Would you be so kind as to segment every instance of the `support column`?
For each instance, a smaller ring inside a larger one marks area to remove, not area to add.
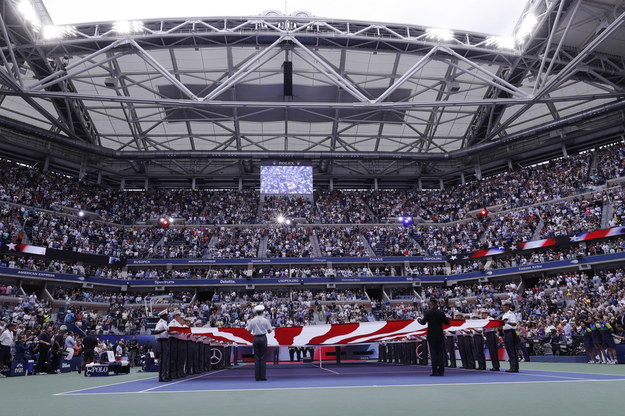
[[[444,183],[442,178],[440,178],[439,181],[440,185],[440,189],[441,191],[444,190]]]
[[[97,177],[97,181],[95,182],[99,185],[101,184],[102,180],[102,173],[103,172],[99,171]]]
[[[243,183],[242,178],[239,178],[238,183],[238,190],[241,191],[243,190]]]
[[[422,181],[422,180],[420,177],[418,180],[418,190],[421,191],[423,190]]]
[[[466,184],[466,181],[464,172],[461,172],[461,177],[460,175],[461,180],[461,184],[464,185]]]
[[[476,165],[475,168],[475,174],[477,179],[480,180],[482,179],[482,175],[480,166],[478,165]]]
[[[192,178],[192,190],[196,190],[197,189],[196,184],[196,178]]]
[[[144,181],[144,190],[147,191],[148,191],[149,185],[149,179],[147,176]]]
[[[568,153],[567,148],[565,143],[562,143],[561,147],[562,153],[565,158],[569,156]]]
[[[86,165],[84,161],[81,164],[79,173],[78,178],[79,181],[83,181],[86,175]]]
[[[508,167],[509,171],[513,171],[514,169],[513,170],[513,165],[511,159],[508,159]]]
[[[122,190],[122,192],[125,188],[125,178],[122,178],[120,182],[120,190]]]
[[[49,156],[46,156],[44,160],[43,169],[42,167],[42,172],[48,172],[49,168],[49,164],[50,160]]]
[[[329,184],[329,190],[332,191],[333,191],[334,182],[332,177],[331,179],[330,177]]]
[[[377,191],[378,191],[378,178],[374,178],[374,190]]]

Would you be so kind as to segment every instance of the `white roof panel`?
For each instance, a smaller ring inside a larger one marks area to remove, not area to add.
[[[13,119],[38,127],[45,129],[50,129],[51,123],[43,116],[34,110],[23,98],[16,96],[5,96],[0,106],[0,115]],[[36,101],[53,114],[55,113],[50,103],[46,102],[45,100],[37,99]]]

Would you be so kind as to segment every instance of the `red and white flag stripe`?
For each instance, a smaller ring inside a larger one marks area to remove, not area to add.
[[[33,246],[31,245],[17,244],[17,251],[24,253],[30,254],[41,255],[45,255],[46,253],[46,249],[45,247]]]
[[[336,345],[356,344],[398,340],[427,335],[427,326],[419,324],[417,320],[398,320],[396,321],[382,321],[342,324],[314,325],[299,327],[287,327],[277,328],[272,333],[267,335],[268,346]],[[171,328],[170,331],[209,337],[217,341],[242,345],[252,345],[253,337],[245,328],[228,328],[195,327],[191,328]],[[467,330],[501,326],[502,322],[497,320],[451,320],[449,325],[444,328],[450,331]]]
[[[520,250],[527,250],[541,248],[556,245],[556,239],[552,238],[548,238],[550,239],[535,240],[535,241],[526,242],[518,244],[517,247]]]
[[[486,250],[477,250],[472,253],[470,257],[471,258],[476,258],[503,254],[507,251],[505,249],[497,248],[490,248]]]

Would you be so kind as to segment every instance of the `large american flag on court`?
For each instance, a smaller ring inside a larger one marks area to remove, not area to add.
[[[370,343],[398,340],[423,336],[427,335],[427,325],[419,324],[417,320],[397,320],[393,321],[382,321],[342,324],[312,325],[308,326],[275,328],[273,332],[267,335],[268,346],[336,345]],[[205,336],[218,341],[243,345],[252,345],[253,335],[243,328],[191,327],[193,328],[170,328],[170,331]],[[450,320],[450,326],[444,326],[444,329],[451,331],[469,331],[489,327],[498,327],[502,325],[502,320]]]

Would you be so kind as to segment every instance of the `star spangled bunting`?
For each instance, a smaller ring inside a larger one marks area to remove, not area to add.
[[[299,327],[287,327],[277,328],[267,336],[268,346],[338,345],[372,343],[427,336],[427,326],[419,324],[417,320],[398,320],[396,321],[381,321],[345,324],[319,325],[314,325]],[[245,328],[228,328],[195,327],[191,328],[170,328],[171,331],[208,337],[217,341],[247,346],[252,345],[253,337]],[[451,320],[450,325],[443,328],[452,331],[502,326],[502,322],[498,320]]]
[[[22,244],[12,243],[1,243],[0,248],[4,251],[11,251],[29,254],[40,255],[46,255],[46,247],[42,247]]]
[[[611,237],[625,234],[625,227],[615,227],[611,228],[599,230],[583,233],[571,237],[571,242],[577,242],[590,240],[602,238]]]

